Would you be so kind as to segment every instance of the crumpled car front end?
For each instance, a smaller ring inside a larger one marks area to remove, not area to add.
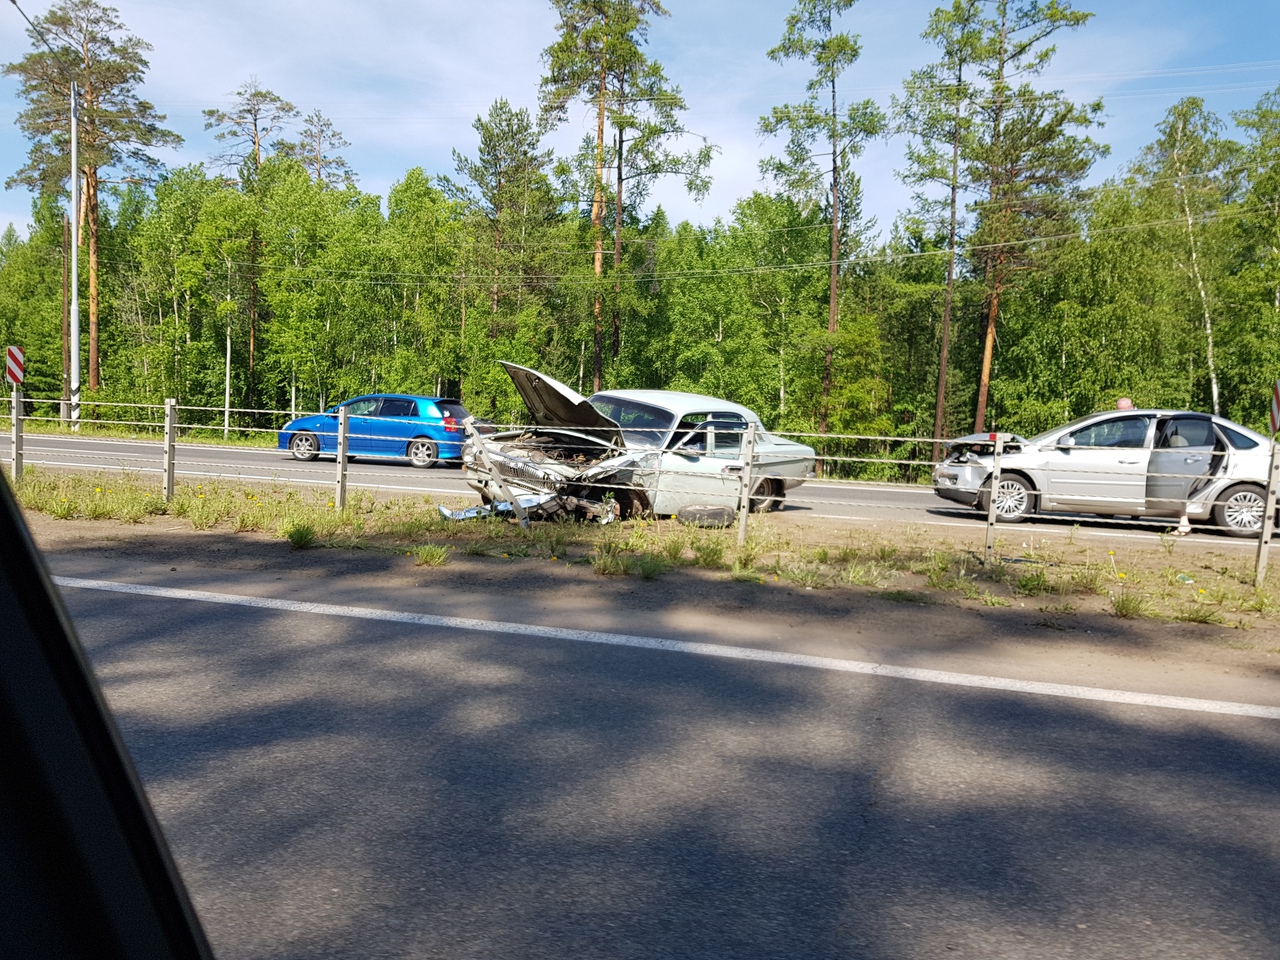
[[[994,459],[994,442],[990,434],[973,434],[947,442],[947,454],[932,470],[932,481],[935,494],[941,498],[972,507],[977,505],[984,484],[991,475]],[[1019,436],[1004,444],[1004,457],[1020,454],[1027,441]],[[1005,460],[1005,465],[1014,466],[1013,462]]]
[[[571,431],[537,428],[495,434],[481,439],[471,438],[463,448],[462,461],[469,485],[479,494],[483,506],[449,513],[453,519],[465,519],[495,513],[515,513],[514,501],[531,519],[590,519],[603,523],[645,513],[649,508],[648,495],[639,482],[638,469],[646,458],[645,451],[623,451],[594,437]]]

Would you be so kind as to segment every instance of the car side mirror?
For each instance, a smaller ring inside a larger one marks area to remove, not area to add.
[[[1074,447],[1076,444],[1075,440],[1073,436],[1068,435],[1063,437],[1058,440],[1057,445],[1058,449],[1068,449]]]

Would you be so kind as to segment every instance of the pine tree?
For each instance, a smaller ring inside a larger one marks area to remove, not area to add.
[[[329,187],[354,186],[358,178],[345,159],[337,152],[351,145],[326,117],[318,110],[314,110],[303,119],[303,126],[298,141],[279,140],[272,145],[277,155],[296,159],[306,167],[314,180]]]
[[[879,107],[869,99],[842,105],[837,84],[843,72],[859,58],[861,51],[859,36],[835,30],[838,18],[853,7],[856,0],[800,0],[787,20],[783,39],[767,55],[778,64],[797,58],[813,65],[814,73],[806,86],[809,96],[803,103],[778,106],[760,120],[760,132],[771,135],[786,131],[789,135],[785,159],[766,160],[761,167],[794,194],[817,196],[825,174],[814,160],[814,144],[821,138],[830,146],[830,201],[831,245],[828,300],[828,342],[825,348],[819,430],[825,432],[828,427],[834,345],[838,324],[839,273],[842,243],[842,201],[852,201],[858,185],[848,170],[848,163],[861,153],[867,141],[885,131],[886,119]]]
[[[4,66],[4,72],[21,80],[20,94],[29,104],[18,116],[18,125],[32,142],[27,164],[5,183],[7,187],[20,183],[43,193],[60,193],[70,177],[69,109],[71,74],[75,77],[80,96],[78,118],[78,177],[82,180],[81,209],[74,214],[87,226],[89,315],[89,390],[99,388],[100,263],[100,190],[105,170],[117,169],[124,178],[146,177],[160,165],[147,151],[155,147],[180,145],[183,138],[161,126],[165,118],[137,94],[149,65],[144,55],[152,46],[126,31],[116,9],[90,0],[61,0],[28,31],[34,49],[21,60]],[[43,45],[45,38],[57,52],[53,53]]]
[[[983,22],[985,55],[979,71],[984,87],[974,109],[974,122],[966,158],[966,176],[986,197],[977,206],[977,227],[970,239],[971,258],[982,267],[987,291],[982,353],[974,431],[984,431],[1000,302],[1016,272],[1030,267],[1045,252],[1044,239],[1070,231],[1074,191],[1105,147],[1074,132],[1095,124],[1103,106],[1100,101],[1076,106],[1060,93],[1036,90],[1025,78],[1041,74],[1056,50],[1045,42],[1059,30],[1083,27],[1093,14],[1073,10],[1069,2],[1057,0],[1016,8],[1007,0],[984,0],[993,14]]]
[[[943,202],[917,192],[916,201],[924,213],[940,212],[947,223],[947,270],[940,336],[938,378],[933,435],[935,442],[943,438],[952,314],[955,291],[959,223],[958,212],[960,194],[967,186],[961,166],[962,149],[973,134],[968,108],[975,95],[973,70],[985,58],[979,0],[953,0],[951,7],[936,8],[922,37],[941,48],[942,60],[913,72],[904,84],[904,97],[893,102],[899,130],[910,137],[906,150],[908,168],[899,175],[905,183],[918,189],[932,184],[943,187],[948,195]],[[934,443],[933,460],[939,459],[939,443]]]

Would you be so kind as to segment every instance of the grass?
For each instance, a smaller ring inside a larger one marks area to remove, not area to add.
[[[658,578],[669,569],[669,565],[663,557],[653,554],[645,553],[638,558],[635,564],[636,571],[646,580],[653,580]]]
[[[1197,551],[1194,562],[1174,567],[1161,542],[1111,551],[1074,543],[1071,536],[1035,539],[1035,563],[980,562],[980,544],[921,534],[913,539],[882,528],[789,527],[762,517],[742,546],[731,531],[692,529],[669,521],[635,520],[602,527],[594,523],[542,522],[525,529],[498,516],[460,524],[443,519],[428,496],[378,499],[365,491],[351,491],[346,510],[334,510],[328,490],[269,483],[179,482],[172,500],[165,502],[152,475],[64,473],[29,467],[15,491],[25,509],[60,519],[110,520],[129,525],[181,521],[193,529],[276,536],[296,548],[370,549],[392,551],[423,566],[446,562],[456,553],[471,557],[544,559],[586,564],[602,575],[657,579],[678,566],[695,566],[743,583],[780,582],[817,589],[867,589],[932,598],[934,602],[1007,607],[1019,597],[1044,596],[1057,607],[1041,606],[1043,612],[1109,613],[1124,619],[1149,616],[1191,622],[1239,625],[1275,618],[1280,588],[1280,567],[1262,590],[1254,590],[1250,565],[1213,551]]]
[[[1111,602],[1113,612],[1116,617],[1122,619],[1133,619],[1145,617],[1150,615],[1150,602],[1144,595],[1128,590],[1122,590],[1121,592],[1113,596]]]
[[[298,520],[287,520],[280,525],[280,535],[289,542],[294,549],[306,549],[315,545],[317,538],[317,532],[314,525]]]
[[[447,546],[440,544],[425,544],[416,548],[412,553],[415,565],[437,567],[447,565],[449,551]]]
[[[635,565],[636,561],[634,557],[623,552],[618,544],[614,542],[605,542],[596,545],[595,551],[591,558],[591,566],[595,573],[604,576],[624,576],[630,573]]]
[[[1192,602],[1184,606],[1174,618],[1183,622],[1207,624],[1220,624],[1225,623],[1225,618],[1217,611],[1201,603]]]
[[[1015,583],[1018,593],[1027,596],[1038,596],[1052,592],[1054,588],[1049,578],[1047,571],[1042,567],[1038,567],[1017,577]]]

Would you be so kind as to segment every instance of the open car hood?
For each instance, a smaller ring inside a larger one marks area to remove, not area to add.
[[[582,431],[623,449],[625,445],[619,424],[598,412],[585,398],[567,386],[537,371],[511,363],[499,361],[508,373],[527,406],[535,424],[541,426]]]

